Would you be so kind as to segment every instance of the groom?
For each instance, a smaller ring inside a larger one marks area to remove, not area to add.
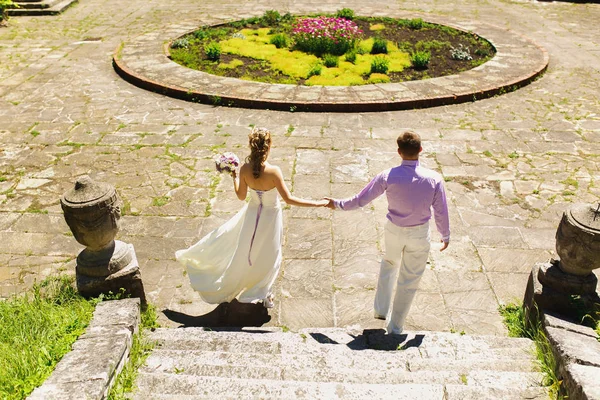
[[[326,198],[330,203],[326,206],[332,209],[352,210],[366,205],[385,192],[388,200],[388,211],[385,229],[385,254],[381,260],[380,271],[374,306],[376,319],[389,320],[387,327],[388,334],[400,334],[422,275],[425,269],[430,248],[429,223],[432,207],[437,228],[442,237],[442,251],[448,247],[450,234],[448,211],[442,176],[436,172],[419,165],[419,154],[422,150],[420,136],[414,132],[406,131],[397,138],[398,152],[403,162],[398,166],[381,172],[358,194],[351,198],[340,200]],[[396,292],[391,310],[390,304],[395,281],[398,274]]]

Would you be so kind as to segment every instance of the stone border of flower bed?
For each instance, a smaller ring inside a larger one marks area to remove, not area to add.
[[[84,333],[74,343],[70,352],[66,354],[58,364],[50,377],[27,398],[30,400],[60,400],[77,399],[100,400],[106,398],[107,394],[129,356],[134,334],[138,331],[140,320],[140,300],[136,298],[101,302],[96,307],[92,320]]]
[[[171,41],[197,29],[199,22],[170,26],[163,32],[153,32],[138,37],[130,42],[121,44],[114,53],[113,62],[114,68],[122,78],[139,87],[179,99],[216,105],[291,111],[328,112],[368,112],[413,109],[463,103],[490,97],[515,90],[531,82],[546,70],[549,59],[547,51],[528,38],[499,27],[479,22],[408,13],[387,16],[396,18],[422,18],[428,22],[449,26],[461,30],[474,33],[488,40],[496,49],[497,53],[491,60],[473,69],[458,74],[423,80],[398,83],[374,84],[358,86],[303,86],[261,83],[213,75],[181,66],[168,58],[168,45],[165,40]]]

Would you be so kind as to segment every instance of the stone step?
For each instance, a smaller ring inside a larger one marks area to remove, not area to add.
[[[517,359],[510,358],[480,359],[466,359],[442,358],[430,359],[402,351],[389,352],[381,351],[358,351],[351,353],[330,351],[326,348],[322,353],[300,354],[284,354],[234,353],[218,351],[184,350],[165,350],[159,347],[154,350],[147,360],[145,370],[167,372],[176,369],[183,369],[187,371],[199,365],[214,366],[248,366],[262,368],[271,367],[281,369],[297,369],[306,368],[313,369],[326,368],[332,370],[372,367],[382,371],[388,370],[423,371],[453,371],[459,373],[467,373],[472,370],[530,372],[534,371],[535,365],[529,358]]]
[[[165,374],[191,375],[199,377],[234,377],[242,379],[257,380],[325,382],[385,384],[406,384],[410,383],[429,384],[461,384],[464,380],[471,381],[478,386],[495,387],[510,387],[525,388],[538,385],[542,378],[540,373],[532,372],[484,370],[472,370],[466,369],[462,372],[454,370],[428,370],[408,371],[402,363],[396,368],[380,369],[376,363],[365,364],[362,368],[358,365],[353,368],[336,367],[332,368],[326,366],[315,368],[298,365],[293,367],[241,365],[218,365],[202,364],[191,357],[186,362],[154,364],[165,360],[156,359],[148,361],[148,366],[143,368],[142,372]]]
[[[61,0],[42,0],[44,1],[30,2],[15,2],[18,6],[20,10],[30,9],[45,9],[50,8],[60,1]]]
[[[37,1],[16,2],[19,6],[19,8],[9,9],[6,10],[9,16],[34,16],[53,15],[60,14],[79,0],[44,0],[35,2]]]
[[[549,399],[547,390],[543,388],[529,388],[524,390],[472,387],[461,385],[446,386],[447,391],[444,400],[535,400],[545,400]],[[134,397],[135,400],[198,400],[211,399],[207,396],[181,395],[148,394],[148,395]],[[238,396],[224,396],[219,399],[226,400],[239,400]],[[371,397],[371,399],[390,399],[385,394],[380,397]],[[278,397],[261,397],[261,399],[270,400],[281,399]],[[401,396],[397,399],[412,398],[408,397]],[[419,399],[421,398],[415,397],[411,399]],[[297,399],[302,397],[293,397]]]
[[[472,382],[443,385],[422,383],[381,384],[367,383],[301,381],[288,381],[264,379],[246,379],[227,377],[201,377],[182,374],[149,374],[141,372],[137,381],[138,390],[133,397],[137,400],[148,399],[183,399],[220,398],[237,399],[241,398],[286,399],[304,398],[311,399],[377,399],[437,399],[441,400],[492,399],[547,399],[547,391],[542,387],[512,386],[512,382],[503,381],[493,386],[479,386]]]
[[[410,332],[400,336],[386,335],[379,331],[354,331],[336,328],[302,330],[296,333],[284,332],[279,329],[254,329],[234,331],[205,330],[201,328],[183,328],[179,329],[158,329],[149,333],[150,340],[156,341],[156,347],[141,369],[136,384],[138,388],[134,398],[158,400],[216,398],[222,399],[257,398],[361,399],[366,398],[457,399],[538,399],[547,392],[540,385],[542,374],[534,371],[533,344],[530,340],[488,336],[472,336],[435,332]]]
[[[548,391],[544,387],[529,388],[520,390],[509,388],[476,387],[460,384],[462,385],[448,385],[444,386],[445,392],[444,400],[545,400],[549,399]],[[210,399],[210,396],[176,394],[178,395],[156,394],[138,394],[133,397],[134,400],[197,400]],[[219,399],[228,400],[239,400],[238,396],[230,396],[224,395]],[[274,399],[281,399],[278,397],[266,397],[260,397],[267,400]],[[408,385],[403,385],[403,389],[407,391],[410,390]],[[389,399],[385,393],[380,399]],[[407,397],[400,396],[396,398],[402,399]],[[413,391],[415,385],[410,385]],[[415,397],[411,399],[420,399],[420,397]],[[373,399],[378,399],[378,397],[370,397]],[[292,397],[295,398],[300,398],[304,396]],[[411,392],[405,395],[411,395]],[[438,397],[431,397],[435,399]]]
[[[412,384],[396,385],[349,384],[314,382],[299,382],[226,378],[203,377],[169,374],[154,374],[140,373],[136,382],[138,390],[134,396],[134,400],[163,399],[181,399],[185,397],[197,399],[240,399],[244,398],[279,399],[365,399],[388,398],[401,399],[442,400],[444,396],[443,385]]]
[[[248,331],[225,332],[207,331],[197,328],[186,328],[182,329],[158,329],[150,334],[150,339],[157,341],[162,349],[216,351],[235,353],[284,354],[312,353],[325,351],[355,353],[351,350],[359,350],[369,353],[381,353],[377,350],[396,350],[399,346],[404,353],[419,355],[423,358],[445,357],[459,359],[480,358],[483,353],[488,358],[501,358],[530,359],[533,349],[533,342],[527,339],[486,336],[462,336],[457,334],[433,332],[411,332],[398,338],[380,334],[366,335],[349,335],[342,329],[333,332],[338,335],[302,331],[298,333],[274,331],[259,333]],[[348,337],[343,340],[339,337],[344,335]]]
[[[546,400],[550,399],[547,389],[543,387],[534,387],[522,389],[489,387],[480,387],[462,384],[460,385],[445,385],[445,392],[446,395],[445,400]]]

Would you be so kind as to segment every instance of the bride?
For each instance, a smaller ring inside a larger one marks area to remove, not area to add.
[[[278,274],[282,257],[282,212],[279,201],[279,195],[289,205],[308,207],[327,206],[328,200],[315,201],[302,199],[291,195],[285,183],[280,168],[267,162],[271,145],[271,134],[266,128],[254,128],[249,136],[250,154],[238,174],[234,171],[232,175],[234,189],[238,198],[244,202],[249,191],[250,201],[235,216],[218,228],[208,234],[190,248],[176,252],[176,259],[185,266],[192,286],[207,303],[216,304],[230,301],[237,297],[240,303],[255,303],[263,300],[264,307],[273,308],[273,295],[271,288]]]

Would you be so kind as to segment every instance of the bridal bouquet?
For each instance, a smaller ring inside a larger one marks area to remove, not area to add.
[[[240,164],[239,158],[235,154],[231,152],[226,152],[222,154],[217,154],[214,159],[215,160],[216,170],[221,173],[225,172],[230,174],[237,170]]]

